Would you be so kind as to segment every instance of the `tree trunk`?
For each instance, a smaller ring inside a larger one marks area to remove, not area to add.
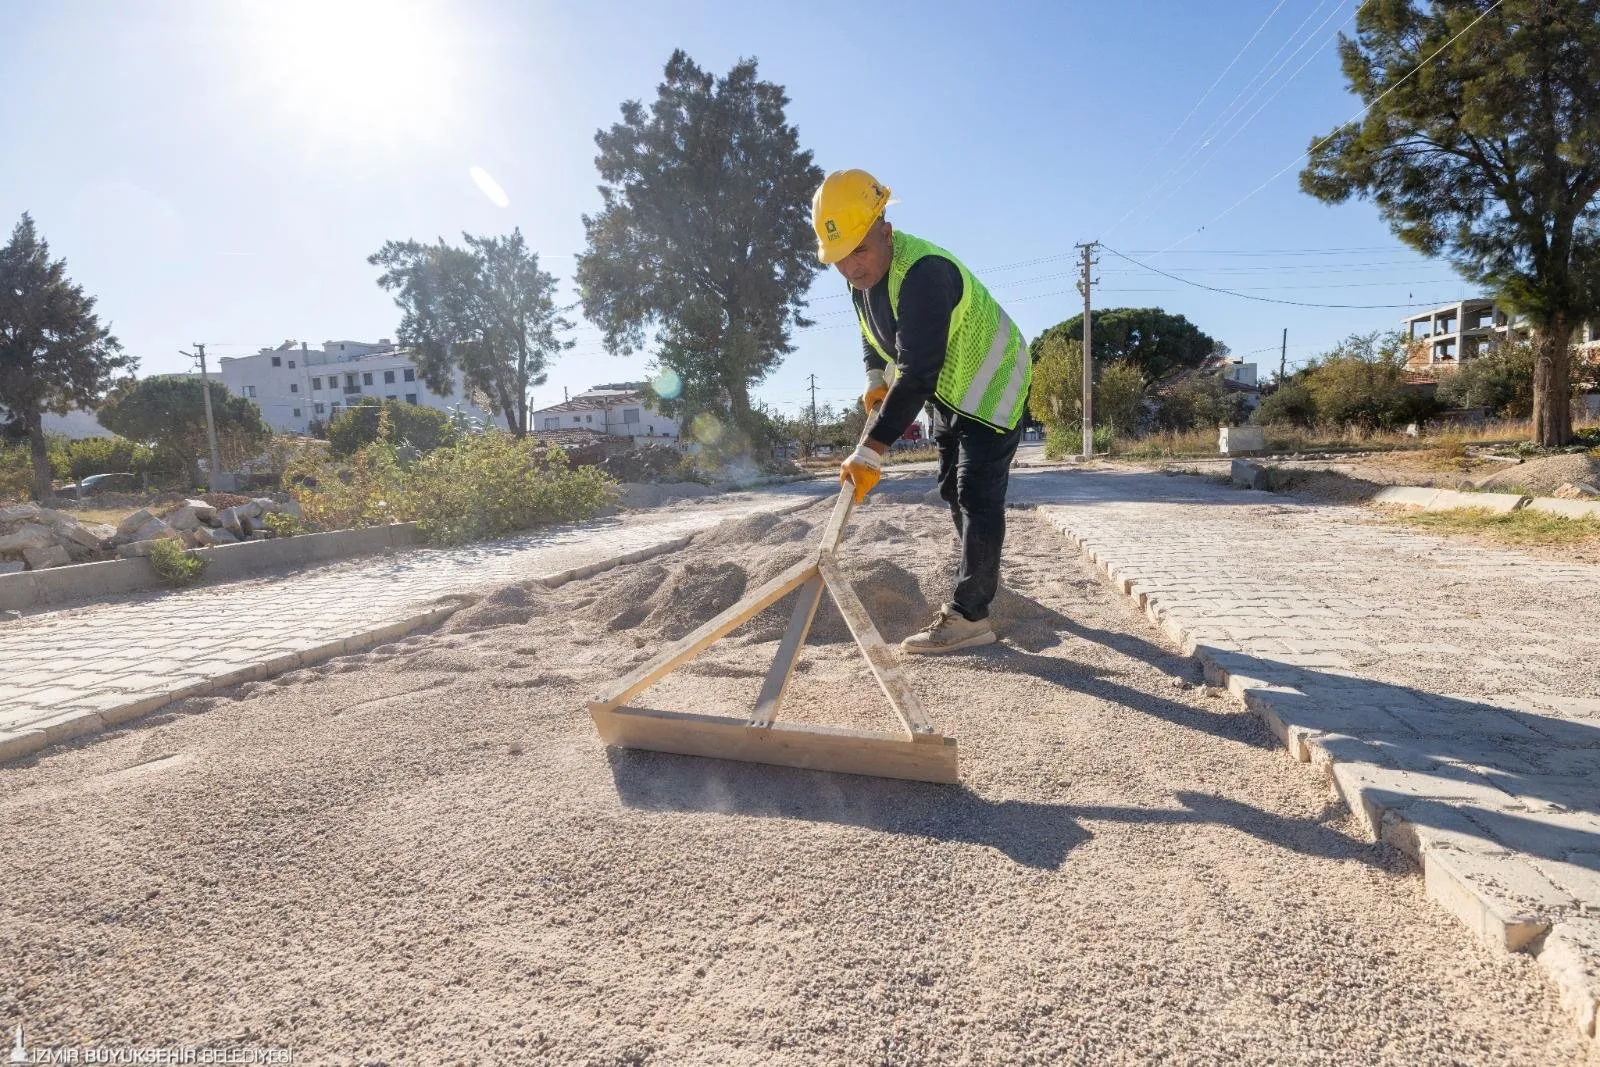
[[[1533,442],[1541,447],[1556,448],[1566,445],[1571,437],[1571,403],[1570,342],[1573,324],[1565,315],[1555,317],[1536,333],[1535,342],[1533,417]]]
[[[24,417],[28,432],[34,477],[33,494],[35,500],[42,503],[51,493],[52,483],[52,471],[48,454],[48,444],[42,425],[42,412],[35,410]]]
[[[198,457],[191,451],[187,450],[183,453],[184,459],[185,472],[189,489],[205,487],[208,483],[201,473]]]

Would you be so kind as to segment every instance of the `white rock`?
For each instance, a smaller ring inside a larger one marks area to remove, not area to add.
[[[126,538],[132,538],[139,529],[154,518],[151,512],[147,509],[141,509],[124,517],[117,527],[117,535]]]
[[[132,538],[135,541],[144,541],[168,538],[177,538],[181,536],[169,524],[158,518],[152,517],[135,531]]]
[[[218,521],[223,528],[237,535],[245,533],[243,524],[245,520],[245,516],[241,514],[239,507],[230,507],[218,512]]]
[[[250,503],[258,509],[257,514],[262,515],[271,513],[282,510],[282,505],[275,501],[269,498],[253,498]]]
[[[26,549],[23,554],[30,568],[36,570],[65,565],[72,562],[69,554],[65,548],[52,544],[47,547]]]
[[[238,543],[239,539],[236,535],[225,529],[210,529],[208,528],[206,532],[210,539],[210,543],[214,545],[220,545]]]
[[[30,503],[16,505],[0,508],[0,527],[4,527],[37,520],[42,509],[37,505]]]
[[[166,516],[165,521],[172,529],[182,532],[188,532],[205,525],[205,521],[197,509],[191,504],[178,509]],[[214,518],[215,510],[206,506]]]
[[[31,548],[44,548],[54,544],[54,536],[49,527],[35,523],[26,523],[11,533],[0,537],[0,553],[19,553]]]
[[[193,509],[201,522],[209,524],[214,523],[217,509],[212,505],[201,499],[192,498],[185,501],[185,508]]]
[[[92,551],[100,548],[101,536],[94,531],[74,522],[69,521],[58,526],[57,535],[59,540],[72,543],[81,548]]]
[[[147,556],[152,546],[162,539],[153,539],[133,541],[118,547],[116,554],[118,558],[129,558]]]

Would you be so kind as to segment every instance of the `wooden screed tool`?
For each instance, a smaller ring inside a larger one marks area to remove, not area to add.
[[[859,597],[838,566],[837,549],[854,506],[854,486],[843,484],[816,553],[768,582],[622,679],[611,691],[590,701],[588,707],[603,742],[610,746],[865,775],[948,783],[958,782],[956,741],[935,731]],[[881,733],[776,722],[790,678],[825,589],[831,595],[901,726],[897,733]],[[628,706],[630,700],[736,628],[795,590],[799,591],[791,617],[752,712],[746,717],[674,712]]]

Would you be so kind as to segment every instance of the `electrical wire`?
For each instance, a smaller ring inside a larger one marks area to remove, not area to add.
[[[1397,304],[1327,304],[1265,297],[1205,284],[1173,274],[1139,261],[1109,246],[1101,244],[1105,250],[1134,265],[1182,284],[1248,300],[1305,307],[1336,309],[1384,309],[1411,308],[1427,306],[1425,302]]]
[[[1328,135],[1291,161],[1229,207],[1161,251],[1168,252],[1195,236],[1211,225],[1230,214],[1335,137],[1341,129],[1365,117],[1368,112],[1464,35],[1475,27],[1502,4],[1505,0],[1494,0],[1494,3],[1467,25],[1356,113]]]

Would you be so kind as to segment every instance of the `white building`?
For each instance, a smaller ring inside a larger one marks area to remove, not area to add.
[[[667,417],[653,407],[653,395],[645,383],[619,383],[596,386],[561,403],[531,412],[529,418],[529,431],[541,433],[578,430],[632,437],[637,445],[660,444],[676,444],[679,436],[679,425],[676,419]]]
[[[488,425],[492,416],[469,402],[461,373],[456,370],[450,395],[435,394],[424,384],[407,350],[399,349],[385,337],[375,344],[352,341],[325,341],[321,350],[311,350],[306,343],[289,341],[276,348],[264,348],[254,356],[221,358],[219,375],[229,391],[255,401],[268,425],[279,431],[306,433],[314,420],[326,423],[337,413],[369,396],[426,406],[445,411],[458,407]]]

